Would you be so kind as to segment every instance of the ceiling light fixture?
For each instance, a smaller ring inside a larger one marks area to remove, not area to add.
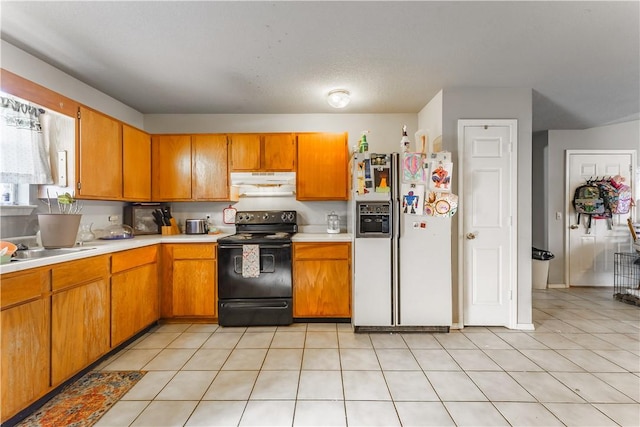
[[[336,89],[329,92],[327,100],[329,105],[334,108],[344,108],[349,104],[350,100],[350,95],[349,91],[342,89]]]

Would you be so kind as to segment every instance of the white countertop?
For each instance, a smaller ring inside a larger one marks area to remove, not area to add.
[[[348,233],[328,234],[330,233],[296,233],[292,238],[292,242],[351,242],[353,238],[352,234]]]
[[[234,233],[218,233],[220,234],[178,235],[159,235],[137,236],[131,239],[117,240],[99,240],[88,242],[82,246],[78,246],[69,249],[69,253],[41,258],[13,261],[7,264],[0,265],[0,274],[21,271],[32,268],[39,267],[116,252],[162,243],[214,243],[220,238]],[[352,241],[352,235],[348,233],[333,234],[323,233],[297,233],[292,237],[292,242],[327,242],[331,241],[348,242]]]

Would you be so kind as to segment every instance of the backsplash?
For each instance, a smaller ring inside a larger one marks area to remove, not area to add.
[[[238,210],[296,210],[298,214],[298,221],[301,231],[322,232],[326,229],[326,215],[333,211],[340,216],[341,230],[346,230],[346,219],[347,203],[340,201],[301,202],[296,200],[294,196],[285,197],[258,197],[242,198],[237,202],[178,202],[170,203],[172,213],[182,229],[186,219],[194,219],[205,218],[209,215],[214,225],[223,230],[234,231],[234,226],[230,224],[224,224],[222,218],[222,211],[231,204]],[[126,203],[120,202],[96,201],[83,200],[83,204],[81,224],[92,224],[93,231],[98,231],[109,225],[109,216],[117,215],[122,223],[123,207]],[[47,213],[47,208],[38,200],[39,207],[29,216],[3,216],[0,225],[0,239],[10,239],[14,237],[35,235],[38,229],[37,213]]]

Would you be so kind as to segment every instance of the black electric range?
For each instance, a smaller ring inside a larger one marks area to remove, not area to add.
[[[297,213],[293,211],[245,211],[236,213],[236,234],[218,239],[218,321],[221,326],[285,325],[292,323],[292,249],[291,238],[297,231]]]

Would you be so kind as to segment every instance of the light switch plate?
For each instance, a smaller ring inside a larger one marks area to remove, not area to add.
[[[57,151],[57,185],[61,187],[67,187],[67,154],[66,150],[62,151]]]

